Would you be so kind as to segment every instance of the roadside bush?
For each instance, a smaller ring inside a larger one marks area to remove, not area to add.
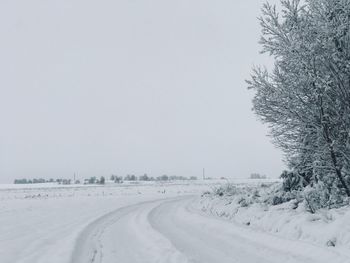
[[[306,184],[305,180],[302,176],[295,172],[283,171],[280,177],[284,180],[283,181],[282,187],[284,191],[289,192],[295,190],[299,190],[303,188]]]
[[[233,196],[239,193],[239,191],[237,187],[232,184],[227,184],[217,187],[213,188],[213,194],[219,196]]]
[[[242,197],[238,200],[238,205],[239,203],[241,207],[247,207],[252,203],[246,199]]]
[[[319,209],[323,207],[328,203],[329,197],[322,184],[319,183],[313,187],[308,186],[304,189],[303,194],[304,199],[306,208],[309,212],[314,213]]]

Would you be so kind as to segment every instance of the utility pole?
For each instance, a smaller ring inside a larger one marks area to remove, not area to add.
[[[205,180],[205,168],[203,168],[203,180]]]

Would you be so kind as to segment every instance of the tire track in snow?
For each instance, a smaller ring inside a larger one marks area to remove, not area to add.
[[[175,263],[281,263],[343,263],[350,262],[350,256],[342,255],[331,249],[311,245],[307,243],[285,239],[269,234],[255,231],[237,224],[202,214],[191,206],[192,197],[183,197],[171,198],[145,202],[121,208],[103,216],[89,224],[77,239],[76,246],[71,259],[71,263]]]
[[[71,257],[71,263],[101,263],[120,262],[125,263],[130,262],[141,262],[143,263],[150,262],[168,263],[187,262],[187,259],[175,249],[169,241],[152,228],[148,221],[148,216],[151,210],[165,201],[172,200],[179,200],[179,198],[168,198],[157,200],[144,202],[118,209],[100,217],[88,225],[77,238],[75,248]]]

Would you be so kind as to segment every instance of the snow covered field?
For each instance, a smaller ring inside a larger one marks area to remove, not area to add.
[[[205,183],[186,183],[160,184],[148,184],[92,186],[60,186],[53,184],[21,185],[2,185],[0,192],[0,263],[8,263],[19,262],[23,263],[58,262],[70,262],[70,258],[75,246],[75,242],[80,232],[90,223],[104,215],[120,208],[146,201],[168,198],[185,195],[198,194],[209,187]]]
[[[336,227],[328,228],[326,232],[334,232],[338,237],[341,233],[336,232],[342,227],[343,238],[337,240],[337,247],[328,247],[321,242],[306,238],[309,233],[304,231],[302,236],[292,236],[300,230],[309,226],[313,229],[322,229],[328,225],[320,215],[310,215],[302,212],[293,216],[284,211],[282,206],[274,208],[270,213],[254,206],[244,217],[244,212],[238,214],[244,219],[235,218],[233,206],[227,205],[227,200],[214,198],[207,195],[201,197],[202,192],[210,190],[221,182],[215,181],[180,182],[164,184],[159,183],[97,186],[74,186],[38,185],[22,188],[7,186],[0,189],[0,263],[59,263],[102,262],[106,263],[119,262],[228,262],[248,263],[255,262],[337,262],[341,263],[350,262],[349,243],[346,239],[349,235],[349,209],[335,212]],[[314,218],[320,216],[320,220],[300,220],[307,217]],[[242,187],[247,184],[242,181],[235,181]],[[275,228],[282,231],[277,234],[271,234]],[[250,225],[245,221],[249,216]],[[294,222],[288,224],[287,218]],[[268,229],[267,224],[274,228]]]

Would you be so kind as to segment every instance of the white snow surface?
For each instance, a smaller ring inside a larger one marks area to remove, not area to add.
[[[123,185],[113,184],[102,186],[80,185],[70,185],[66,186],[54,184],[10,185],[1,185],[0,190],[0,263],[13,263],[17,262],[26,263],[60,263],[71,262],[71,256],[74,250],[78,237],[88,225],[102,217],[121,208],[148,201],[192,194],[198,194],[208,187],[206,183],[198,182],[180,182],[167,184],[159,183],[142,184],[136,183]]]
[[[218,181],[200,182],[182,182],[163,184],[158,183],[123,185],[89,186],[72,186],[68,187],[47,185],[19,188],[8,186],[0,190],[0,263],[94,263],[130,262],[186,263],[195,262],[206,263],[213,262],[261,263],[286,262],[295,263],[350,262],[350,254],[346,247],[349,234],[349,212],[346,208],[331,212],[337,225],[327,231],[336,234],[336,247],[329,247],[306,236],[308,232],[303,232],[304,236],[295,236],[300,228],[292,229],[299,224],[301,229],[308,228],[321,230],[330,223],[322,220],[307,219],[310,215],[302,211],[295,211],[294,223],[287,222],[290,211],[282,206],[274,208],[270,212],[258,207],[247,208],[246,215],[239,213],[242,217],[228,216],[233,210],[233,206],[227,205],[226,200],[200,195],[204,191],[210,190]],[[250,219],[251,226],[244,225],[249,213],[261,219]],[[347,223],[342,226],[343,238],[337,231],[341,223]],[[276,234],[270,234],[277,228],[282,231]],[[319,237],[311,231],[312,237]],[[267,213],[272,213],[267,216],[259,217]]]
[[[230,195],[225,195],[221,196],[212,194],[206,194],[196,200],[196,206],[204,213],[242,226],[251,229],[256,232],[267,233],[271,235],[286,239],[298,241],[304,244],[312,244],[329,251],[333,251],[350,257],[350,207],[348,206],[336,209],[322,209],[313,214],[307,211],[304,204],[300,203],[296,210],[294,201],[289,202],[273,206],[262,203],[252,203],[247,206],[242,204],[242,199],[247,199],[255,192],[254,187],[248,187],[241,189],[244,194]],[[265,194],[258,185],[256,189],[260,195]]]

